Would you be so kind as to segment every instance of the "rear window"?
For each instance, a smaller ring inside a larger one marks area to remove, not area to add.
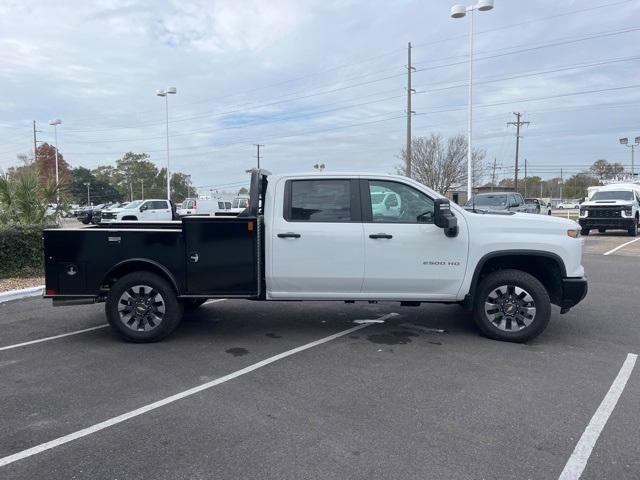
[[[329,222],[351,222],[351,180],[344,180],[298,180],[290,181],[289,191],[290,203],[289,208],[285,208],[285,219],[292,221]]]

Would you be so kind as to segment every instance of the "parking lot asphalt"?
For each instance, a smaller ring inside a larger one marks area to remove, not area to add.
[[[534,341],[521,345],[493,341],[479,336],[466,311],[457,306],[435,305],[404,307],[391,303],[345,305],[337,302],[269,303],[233,300],[207,304],[187,318],[170,338],[155,344],[139,345],[120,342],[104,324],[103,305],[55,308],[41,298],[0,304],[0,459],[21,452],[219,378],[314,341],[354,328],[354,320],[375,319],[394,312],[398,315],[280,359],[186,397],[105,428],[0,467],[0,479],[60,478],[175,479],[189,478],[298,479],[302,478],[377,479],[557,478],[629,353],[640,353],[640,325],[638,313],[640,259],[627,254],[631,244],[607,256],[602,254],[632,239],[627,237],[593,235],[585,239],[585,265],[591,288],[585,301],[563,316],[555,309],[549,328]],[[596,444],[581,479],[640,479],[640,367],[636,366]],[[99,326],[95,330],[6,350],[2,347]]]

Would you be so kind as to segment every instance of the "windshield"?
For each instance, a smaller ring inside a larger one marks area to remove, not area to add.
[[[488,207],[505,207],[507,204],[507,195],[482,195],[474,197],[465,204],[465,206]]]
[[[633,201],[633,192],[629,191],[599,191],[601,192],[596,192],[592,198],[592,201],[605,200],[620,200]]]
[[[130,203],[125,207],[123,208],[128,209],[132,209],[137,207],[144,201],[140,200],[138,200]]]

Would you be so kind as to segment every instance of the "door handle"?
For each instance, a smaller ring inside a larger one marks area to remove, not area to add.
[[[376,239],[391,239],[393,236],[389,234],[383,233],[379,233],[377,234],[371,234],[370,233],[369,238]]]
[[[300,238],[301,236],[300,234],[291,232],[286,232],[288,233],[280,233],[276,235],[280,238]]]
[[[195,253],[190,254],[189,258],[192,263],[197,263],[199,260],[199,255],[197,252],[193,252]]]

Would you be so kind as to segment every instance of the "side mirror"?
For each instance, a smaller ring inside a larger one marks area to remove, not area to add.
[[[449,237],[453,237],[457,236],[458,232],[457,219],[451,210],[450,205],[450,201],[447,199],[436,199],[434,202],[434,224],[440,228],[443,228],[446,236]]]
[[[139,209],[140,212],[142,212],[148,209],[148,207],[145,203],[145,205],[142,205]]]

